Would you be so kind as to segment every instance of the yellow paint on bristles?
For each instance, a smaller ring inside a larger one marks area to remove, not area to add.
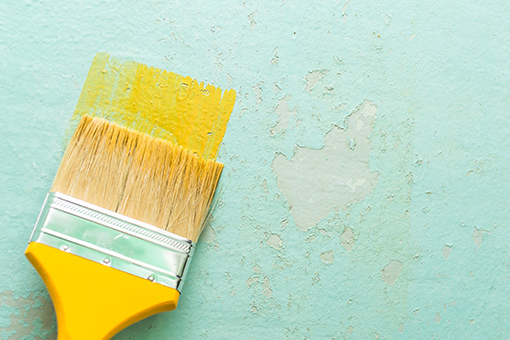
[[[84,114],[95,117],[101,117],[127,128],[172,142],[189,150],[204,159],[215,159],[235,102],[236,94],[233,90],[223,91],[217,87],[199,82],[194,79],[132,61],[125,61],[112,57],[105,53],[100,53],[95,56],[72,119],[69,131],[73,131]]]
[[[158,227],[192,240],[196,242],[204,225],[223,166],[214,160],[204,160],[181,146],[176,146],[170,142],[118,126],[101,118],[92,118],[86,115],[81,120],[66,150],[54,181],[51,192],[59,192]]]

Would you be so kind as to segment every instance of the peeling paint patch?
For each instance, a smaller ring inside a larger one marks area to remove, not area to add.
[[[258,12],[256,9],[255,11],[248,15],[248,19],[250,23],[250,27],[252,30],[257,27],[258,24],[257,24],[255,20],[255,16]]]
[[[262,86],[264,82],[262,81],[252,86],[253,91],[255,95],[256,101],[258,103],[262,102]]]
[[[394,285],[399,276],[403,266],[401,262],[394,260],[388,264],[381,270],[380,274],[382,281],[391,286]]]
[[[404,331],[405,329],[405,327],[404,323],[399,323],[398,326],[398,331],[401,335]]]
[[[279,61],[278,50],[276,47],[273,51],[273,58],[271,60],[271,64],[275,65],[278,64]]]
[[[290,211],[298,228],[305,231],[311,228],[334,209],[346,209],[350,204],[363,200],[373,189],[377,183],[379,174],[370,170],[369,165],[369,158],[372,148],[372,144],[369,138],[376,115],[377,107],[372,103],[366,100],[353,111],[347,121],[348,128],[344,131],[336,127],[326,134],[323,148],[318,150],[304,147],[297,148],[292,159],[288,160],[284,155],[279,154],[275,156],[272,166],[277,178],[278,186],[285,196],[290,206]]]
[[[488,231],[486,231],[480,228],[479,230],[475,225],[474,229],[472,238],[473,238],[474,245],[478,248],[481,246],[483,239],[483,233]]]
[[[331,264],[334,263],[334,255],[333,251],[326,251],[320,255],[320,259],[325,263],[327,264]]]
[[[313,71],[308,73],[305,78],[306,84],[305,90],[309,92],[311,92],[316,86],[319,82],[328,72],[328,70],[315,70]]]
[[[444,244],[441,250],[444,258],[446,259],[450,256],[452,249],[453,246],[449,246],[445,244],[445,246]]]
[[[271,234],[267,240],[266,241],[267,244],[271,247],[275,249],[280,250],[282,246],[283,241],[282,240],[279,236],[275,234]]]
[[[5,335],[9,339],[21,339],[31,336],[35,339],[43,339],[54,338],[56,335],[56,318],[51,300],[43,296],[32,293],[27,297],[16,297],[12,291],[8,290],[4,290],[1,294],[0,303],[0,314],[3,319],[0,324],[0,333],[5,340]]]
[[[269,279],[267,276],[263,279],[262,288],[262,293],[268,298],[272,296],[273,292],[271,288]]]
[[[249,288],[253,285],[256,284],[254,285],[258,284],[259,280],[259,277],[251,277],[249,278],[248,278],[246,282],[247,288]]]
[[[316,238],[317,237],[313,234],[308,237],[307,238],[305,241],[306,242],[315,242]]]
[[[349,227],[345,227],[343,232],[341,236],[341,246],[345,249],[350,252],[353,249],[355,242],[353,229]]]
[[[273,134],[275,134],[285,130],[287,128],[291,118],[296,116],[297,112],[297,108],[295,106],[291,111],[288,104],[288,99],[292,97],[288,95],[283,98],[279,100],[278,104],[275,109],[275,112],[279,115],[279,119],[277,123],[270,132]]]
[[[207,243],[213,243],[216,237],[216,234],[213,228],[208,224],[207,224],[201,234],[200,237],[201,240]]]

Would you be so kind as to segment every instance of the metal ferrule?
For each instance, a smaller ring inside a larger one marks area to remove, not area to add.
[[[60,193],[54,192],[48,194],[29,242],[38,242],[87,259],[169,287],[181,291],[196,244],[190,240],[145,223]]]

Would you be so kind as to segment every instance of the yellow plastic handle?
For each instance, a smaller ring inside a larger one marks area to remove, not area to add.
[[[25,254],[42,278],[50,294],[56,311],[58,326],[58,340],[108,340],[121,330],[130,325],[153,314],[172,310],[176,308],[180,294],[177,290],[135,276],[77,256],[43,244],[32,242],[28,247]]]

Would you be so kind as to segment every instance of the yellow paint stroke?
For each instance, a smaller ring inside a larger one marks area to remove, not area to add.
[[[107,119],[118,124],[155,137],[165,139],[189,149],[204,159],[215,159],[235,102],[236,94],[234,90],[223,91],[219,88],[211,85],[205,85],[191,78],[131,61],[125,61],[112,57],[105,53],[98,53],[94,58],[71,122],[67,136],[71,135],[83,114],[87,114]]]

